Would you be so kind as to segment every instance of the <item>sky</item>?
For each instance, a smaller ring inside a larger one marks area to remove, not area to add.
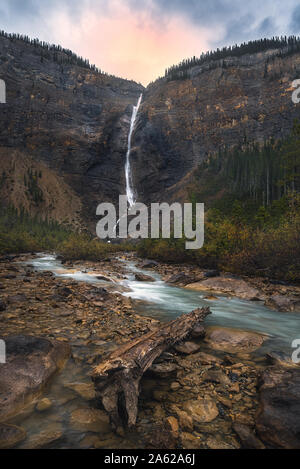
[[[0,0],[0,28],[8,32],[22,33],[41,40],[61,45],[88,59],[105,72],[140,82],[145,85],[164,74],[166,68],[192,56],[200,56],[202,52],[222,46],[275,35],[300,35],[300,0],[112,0]]]

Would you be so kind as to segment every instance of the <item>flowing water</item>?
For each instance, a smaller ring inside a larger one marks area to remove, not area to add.
[[[232,297],[213,294],[216,300],[210,300],[204,299],[212,292],[195,291],[169,285],[162,280],[160,275],[155,272],[139,269],[133,261],[118,259],[125,264],[127,278],[119,284],[127,291],[122,294],[135,300],[140,300],[137,304],[137,312],[164,321],[169,321],[184,313],[188,313],[197,308],[207,306],[211,307],[212,315],[205,320],[207,325],[223,326],[264,333],[270,336],[263,349],[283,351],[291,354],[291,343],[299,336],[299,313],[281,313],[272,310],[259,301],[254,302]],[[45,256],[30,262],[39,270],[46,270],[54,272],[57,276],[71,278],[77,281],[93,283],[104,283],[86,272],[68,270],[64,269],[59,261],[53,256]],[[134,279],[136,273],[145,273],[154,278],[156,282],[140,282]],[[117,291],[119,283],[115,285]]]
[[[125,171],[126,181],[126,193],[130,207],[133,207],[136,201],[135,196],[133,185],[131,166],[130,158],[131,150],[132,136],[135,126],[137,116],[142,100],[142,94],[141,94],[138,101],[137,105],[133,107],[133,110],[131,120],[130,129],[128,137],[128,147],[126,157]]]
[[[165,283],[157,273],[136,268],[135,262],[118,259],[125,264],[126,278],[120,282],[116,282],[113,287],[117,291],[136,300],[137,309],[139,313],[165,321],[174,319],[181,314],[202,306],[210,306],[213,314],[206,319],[206,325],[216,325],[256,331],[269,334],[270,338],[260,350],[262,354],[272,350],[291,352],[291,343],[297,333],[299,321],[299,314],[275,312],[265,307],[262,303],[245,301],[234,298],[215,295],[218,300],[211,301],[205,300],[206,292],[198,292],[172,286]],[[35,408],[35,403],[13,419],[10,423],[22,426],[27,431],[27,439],[19,447],[25,446],[32,448],[36,439],[48,437],[58,432],[62,435],[58,441],[43,446],[50,448],[88,448],[93,446],[94,438],[103,448],[110,449],[143,448],[144,444],[139,434],[127,432],[124,437],[119,437],[106,428],[89,429],[84,425],[75,425],[71,418],[72,413],[81,409],[94,408],[95,402],[88,403],[85,399],[69,388],[68,383],[91,383],[89,375],[90,367],[81,360],[76,359],[76,355],[81,358],[88,357],[90,353],[100,356],[106,351],[110,350],[111,344],[107,342],[104,346],[93,344],[82,345],[75,336],[72,345],[73,359],[68,361],[61,373],[57,374],[44,392],[43,397],[48,397],[52,403],[50,410],[40,413]],[[104,280],[98,280],[92,272],[71,269],[65,268],[55,256],[41,255],[28,263],[40,271],[51,271],[58,277],[105,286]],[[134,275],[139,272],[147,273],[154,278],[154,282],[137,282]],[[151,386],[160,386],[161,383],[151,381]]]

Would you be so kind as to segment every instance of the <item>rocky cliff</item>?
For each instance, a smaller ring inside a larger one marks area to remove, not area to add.
[[[96,206],[103,201],[117,201],[119,194],[125,194],[124,167],[132,105],[136,103],[142,91],[144,95],[132,141],[133,150],[131,155],[134,183],[141,201],[185,200],[188,181],[193,170],[207,155],[216,151],[223,145],[231,146],[247,139],[262,142],[270,137],[281,138],[290,131],[294,118],[299,117],[300,106],[292,103],[292,81],[300,76],[300,52],[278,57],[276,50],[238,57],[229,57],[219,62],[191,67],[183,80],[159,79],[145,90],[137,83],[105,75],[82,65],[68,62],[65,51],[45,52],[40,44],[28,44],[22,40],[0,37],[0,77],[7,82],[7,105],[0,105],[0,194],[2,201],[78,226],[85,223],[94,228]]]
[[[184,198],[185,194],[184,190],[191,170],[209,154],[214,152],[224,145],[231,146],[245,140],[262,142],[271,137],[278,139],[283,137],[290,131],[294,119],[300,116],[300,106],[292,103],[292,81],[300,76],[300,53],[279,57],[277,50],[238,57],[228,58],[218,63],[194,67],[188,70],[188,77],[182,80],[161,79],[147,88],[140,113],[135,139],[135,149],[132,156],[135,179],[141,199],[169,199]]]
[[[94,225],[96,206],[102,201],[116,200],[119,193],[124,193],[125,180],[124,169],[128,130],[133,106],[144,88],[137,83],[105,75],[85,67],[68,63],[68,56],[63,52],[53,52],[45,50],[41,45],[32,45],[20,40],[0,37],[0,78],[5,79],[7,91],[7,105],[0,105],[0,183],[1,199],[17,206],[23,206],[33,212],[78,225],[80,220],[89,221]],[[34,183],[36,174],[40,175]]]

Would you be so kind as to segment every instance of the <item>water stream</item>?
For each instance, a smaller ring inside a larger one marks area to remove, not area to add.
[[[165,321],[173,319],[182,313],[189,312],[198,307],[210,305],[213,314],[207,318],[206,325],[214,325],[232,327],[266,333],[270,335],[257,356],[258,359],[268,351],[285,351],[291,353],[291,343],[297,334],[299,319],[299,314],[275,312],[265,307],[262,303],[245,301],[239,299],[216,295],[217,300],[207,301],[205,292],[198,292],[172,286],[165,283],[157,273],[139,269],[133,260],[119,259],[125,269],[125,278],[110,285],[110,289],[115,290],[134,299],[137,312]],[[24,447],[34,447],[34,439],[46,438],[58,432],[62,435],[59,440],[44,446],[48,448],[89,448],[96,442],[100,447],[113,449],[143,448],[145,444],[137,432],[126,432],[124,437],[117,436],[104,426],[96,430],[87,427],[83,424],[73,424],[71,416],[75,410],[94,408],[95,402],[89,402],[68,387],[68,383],[91,383],[89,375],[90,367],[81,360],[91,353],[101,357],[105,349],[110,350],[111,345],[108,341],[105,345],[89,343],[82,345],[75,335],[72,344],[73,359],[68,361],[61,373],[57,374],[42,396],[50,399],[52,406],[47,412],[38,412],[35,408],[35,404],[27,408],[10,422],[21,426],[28,432]],[[42,255],[28,262],[39,271],[51,271],[58,277],[105,286],[105,281],[99,280],[94,272],[77,267],[73,269],[65,267],[53,255]],[[170,384],[145,379],[144,386],[150,392]],[[147,273],[154,278],[155,282],[139,282],[134,278],[137,272]]]
[[[187,313],[197,308],[207,306],[211,307],[212,315],[205,320],[207,325],[221,326],[253,331],[267,334],[271,337],[265,344],[264,351],[271,350],[284,351],[291,354],[291,343],[299,334],[299,313],[282,313],[272,310],[259,301],[253,302],[227,296],[214,294],[215,300],[204,299],[212,292],[195,291],[170,285],[163,281],[160,275],[153,271],[139,269],[134,261],[118,259],[126,265],[125,266],[127,274],[125,280],[115,284],[116,291],[120,291],[126,296],[138,301],[136,308],[138,313],[164,321],[169,321],[184,313]],[[104,284],[90,273],[65,269],[60,262],[53,256],[44,256],[30,262],[39,270],[46,270],[54,272],[56,276],[68,278],[81,282],[98,283]],[[134,279],[137,272],[147,274],[154,278],[155,282],[140,282]],[[123,288],[118,290],[118,284],[126,289],[125,293]]]
[[[138,101],[137,105],[133,107],[133,110],[131,120],[130,129],[128,137],[128,147],[126,157],[125,171],[126,181],[126,193],[128,201],[130,207],[133,207],[136,201],[135,196],[135,192],[134,192],[132,175],[130,157],[131,152],[132,136],[135,126],[137,116],[142,100],[142,94],[141,94]]]

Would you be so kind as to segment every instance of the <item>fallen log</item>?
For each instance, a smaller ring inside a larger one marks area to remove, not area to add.
[[[125,423],[129,427],[133,427],[136,423],[138,408],[138,402],[140,386],[140,382],[143,375],[152,365],[155,360],[165,351],[188,337],[204,320],[211,313],[209,308],[203,308],[184,315],[135,340],[123,346],[111,353],[107,359],[93,370],[92,377],[95,386],[96,396],[101,402],[104,408],[110,416],[111,423],[114,429]]]

